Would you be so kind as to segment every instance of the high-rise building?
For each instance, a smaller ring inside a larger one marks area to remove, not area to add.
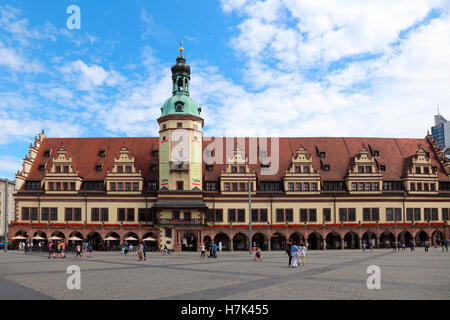
[[[6,220],[8,224],[12,222],[14,217],[14,205],[13,194],[15,191],[14,181],[10,181],[5,179],[0,179],[0,241],[4,240],[3,239],[5,228],[5,215],[4,217],[5,209],[5,203],[7,200],[7,215]],[[7,189],[8,200],[5,196],[6,192],[6,187]]]
[[[450,157],[450,122],[447,121],[442,115],[438,113],[438,114],[434,116],[435,121],[435,125],[431,128],[431,132],[437,143],[439,147],[443,150],[447,157]]]

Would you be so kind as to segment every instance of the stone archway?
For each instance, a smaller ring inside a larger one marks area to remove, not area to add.
[[[322,247],[323,239],[321,234],[317,232],[313,232],[309,234],[307,242],[308,242],[308,249],[311,250],[318,250],[322,249]]]
[[[348,231],[344,236],[344,248],[349,249],[359,249],[360,247],[360,240],[358,234],[352,231]]]
[[[271,250],[285,250],[286,246],[286,237],[282,234],[278,232],[273,234],[272,235],[270,239],[271,245]]]
[[[226,234],[221,232],[221,233],[216,234],[216,235],[214,238],[214,243],[216,244],[217,248],[218,251],[220,247],[221,245],[222,251],[227,251],[231,250],[230,241],[231,243],[229,236]]]
[[[441,242],[441,241],[445,240],[443,234],[440,230],[435,230],[432,234],[432,238],[433,244],[432,242],[433,246],[436,242],[439,246]]]
[[[35,246],[41,249],[41,251],[44,251],[48,244],[47,234],[44,232],[40,230],[39,230],[35,232],[34,233],[32,238],[37,237],[41,237],[37,239],[32,239],[34,247]],[[42,238],[44,239],[39,239]],[[39,245],[40,243],[40,247]]]
[[[93,250],[103,250],[103,241],[101,236],[98,232],[94,231],[91,231],[87,236],[87,242],[92,246]]]
[[[83,239],[83,235],[78,231],[72,231],[69,235],[69,239],[72,237],[76,237],[82,240],[68,240],[68,249],[70,250],[74,250],[77,244],[77,243],[81,243]]]
[[[415,245],[419,247],[425,246],[425,242],[430,240],[429,239],[428,233],[423,230],[421,230],[417,232],[415,238]]]
[[[375,233],[371,231],[367,231],[362,235],[361,239],[366,245],[368,248],[370,244],[371,246],[372,244],[373,248],[377,248],[378,246],[378,241],[377,237]]]
[[[340,235],[336,232],[331,232],[327,234],[326,239],[326,249],[341,249],[342,243]]]
[[[410,241],[414,239],[413,238],[410,232],[406,230],[404,230],[399,233],[397,238],[399,242],[404,243],[406,247],[410,247]]]
[[[197,239],[196,235],[192,232],[186,232],[183,237],[182,239],[182,243],[181,250],[184,251],[197,251]]]
[[[158,245],[158,236],[153,232],[148,232],[143,235],[142,239],[145,244],[146,248],[145,246],[146,251],[151,252],[153,251],[154,252],[158,251],[159,246]],[[156,239],[154,240],[143,240],[146,239],[149,238]]]
[[[236,251],[242,251],[249,250],[249,246],[248,239],[246,235],[242,233],[237,233],[233,238],[233,250]]]
[[[257,233],[253,235],[252,240],[252,244],[256,245],[258,247],[262,250],[267,250],[267,243],[268,243],[265,235],[261,233]]]
[[[289,241],[293,241],[291,242],[294,243],[298,245],[301,243],[306,244],[306,243],[304,235],[298,232],[293,232],[289,237]]]
[[[382,248],[391,248],[394,244],[395,246],[395,237],[393,233],[390,231],[386,230],[382,233],[381,233],[379,241],[379,247]]]

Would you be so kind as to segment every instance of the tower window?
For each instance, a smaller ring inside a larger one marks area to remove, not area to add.
[[[180,101],[177,101],[175,104],[175,111],[178,112],[183,112],[184,102]]]
[[[183,190],[183,181],[177,181],[177,190]]]
[[[182,128],[182,123],[180,122],[177,123],[177,128]]]

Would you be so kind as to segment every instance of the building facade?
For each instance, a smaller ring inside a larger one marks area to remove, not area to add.
[[[450,124],[442,115],[438,113],[438,114],[434,116],[435,121],[435,125],[431,128],[431,133],[433,137],[436,141],[438,146],[443,150],[445,155],[450,158]]]
[[[149,239],[146,245],[155,250],[163,244],[175,250],[199,250],[202,243],[217,243],[225,250],[248,250],[250,245],[249,223],[252,218],[252,242],[264,250],[283,250],[289,240],[305,242],[310,249],[341,249],[360,248],[363,241],[372,242],[378,247],[389,245],[397,240],[422,245],[425,241],[438,242],[449,237],[450,183],[450,163],[431,134],[422,139],[373,138],[278,138],[203,137],[204,122],[201,116],[201,108],[190,96],[190,69],[180,51],[172,70],[172,96],[163,103],[158,120],[159,137],[137,138],[47,138],[43,132],[36,138],[23,162],[23,169],[16,175],[15,222],[11,223],[8,236],[13,237],[20,234],[32,239],[39,236],[45,239],[55,235],[67,240],[74,236],[89,240],[95,248],[103,249],[121,243]],[[251,197],[251,210],[249,206],[249,193]]]
[[[12,222],[15,215],[13,214],[14,210],[14,202],[13,195],[15,191],[14,181],[10,181],[5,179],[0,179],[0,240],[2,241],[4,237],[5,231],[5,209],[7,206],[7,211],[6,224],[8,225]],[[6,199],[6,187],[8,191],[7,194],[9,199]],[[6,201],[9,203],[5,206]]]

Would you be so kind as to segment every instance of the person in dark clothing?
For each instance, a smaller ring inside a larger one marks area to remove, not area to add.
[[[292,241],[290,240],[286,247],[286,253],[288,254],[289,260],[288,265],[291,266],[292,256],[291,251],[292,245]]]
[[[142,252],[143,250],[143,260],[146,261],[146,246],[145,241],[142,241],[143,248]]]

